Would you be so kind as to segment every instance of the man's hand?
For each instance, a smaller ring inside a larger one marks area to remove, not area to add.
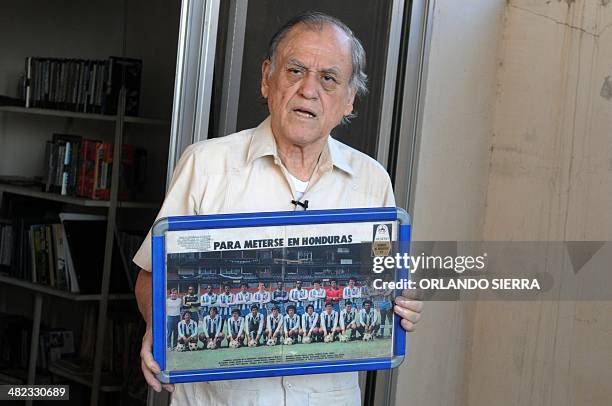
[[[146,381],[156,392],[161,392],[162,388],[170,392],[174,391],[174,386],[170,384],[163,384],[154,376],[160,372],[158,364],[154,361],[151,350],[152,350],[151,313],[151,273],[143,270],[141,270],[136,281],[135,294],[138,306],[147,326],[145,334],[142,341],[142,345],[140,354],[141,358],[141,368]]]
[[[414,332],[417,324],[421,317],[421,313],[423,308],[423,302],[417,299],[414,290],[404,290],[401,296],[398,296],[395,300],[394,311],[398,316],[402,317],[400,324],[407,332]]]
[[[143,338],[141,350],[140,354],[141,358],[141,368],[146,381],[151,388],[157,392],[161,392],[162,388],[170,392],[174,392],[174,385],[170,384],[163,384],[154,376],[160,372],[160,368],[153,358],[151,351],[152,347],[152,334],[151,330],[148,326],[146,332]]]

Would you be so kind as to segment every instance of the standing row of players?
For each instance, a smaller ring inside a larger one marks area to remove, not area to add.
[[[265,316],[273,305],[279,306],[279,312],[284,313],[286,305],[293,304],[296,308],[297,315],[304,315],[306,304],[312,304],[315,312],[321,313],[326,302],[331,302],[335,311],[339,311],[345,301],[351,301],[356,309],[361,308],[362,301],[366,299],[374,300],[374,306],[384,312],[388,312],[391,307],[391,291],[376,290],[371,288],[366,279],[366,286],[357,286],[355,278],[350,278],[347,286],[343,288],[339,287],[336,280],[332,280],[327,288],[323,289],[320,280],[314,280],[312,289],[303,288],[301,280],[296,281],[295,287],[288,292],[284,289],[282,281],[277,283],[277,289],[271,292],[267,290],[263,282],[259,282],[256,292],[248,292],[246,283],[241,284],[239,292],[233,294],[229,285],[224,285],[222,294],[213,293],[212,285],[207,285],[205,294],[199,296],[191,285],[180,303],[181,311],[189,310],[196,321],[202,316],[206,315],[210,306],[216,306],[224,319],[230,318],[231,309],[240,308],[241,316],[245,316],[249,311],[250,305],[257,304]],[[175,302],[172,307],[179,306]]]
[[[231,317],[226,320],[219,315],[216,306],[209,307],[209,312],[201,321],[197,322],[191,318],[191,312],[185,312],[177,326],[178,333],[177,348],[195,350],[201,348],[214,349],[220,347],[225,338],[228,347],[257,346],[264,344],[273,345],[291,343],[332,342],[336,340],[347,341],[356,339],[359,332],[361,338],[373,338],[380,329],[379,313],[373,308],[371,300],[364,300],[362,309],[356,311],[350,301],[346,301],[341,312],[334,311],[332,302],[326,303],[321,313],[315,313],[313,304],[308,304],[303,315],[297,315],[295,305],[288,305],[284,317],[279,311],[279,307],[275,305],[267,316],[260,312],[260,308],[256,304],[250,305],[250,312],[245,316],[241,316],[240,309],[236,308],[231,310]],[[174,349],[169,336],[168,350]]]

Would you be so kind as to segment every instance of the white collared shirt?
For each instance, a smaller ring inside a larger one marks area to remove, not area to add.
[[[268,118],[257,127],[230,135],[193,144],[186,149],[177,165],[165,200],[157,217],[267,211],[293,211],[297,208],[290,202],[297,198],[293,185],[288,179],[288,173],[279,156]],[[357,372],[345,373],[279,377],[176,385],[172,399],[173,405],[200,404],[229,405],[233,399],[248,398],[255,404],[280,406],[289,405],[328,404],[329,392],[334,394],[335,404],[360,405]],[[329,137],[302,198],[309,200],[308,210],[394,206],[394,198],[389,176],[381,165],[370,157]],[[151,270],[151,243],[150,232],[133,260],[144,270]]]

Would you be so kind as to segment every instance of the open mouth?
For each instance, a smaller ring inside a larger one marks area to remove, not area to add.
[[[297,108],[293,109],[293,112],[302,117],[312,119],[317,117],[317,115],[313,112],[307,109],[301,108]]]

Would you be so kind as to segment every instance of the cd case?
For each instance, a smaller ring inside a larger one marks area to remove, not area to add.
[[[393,299],[402,292],[390,289],[388,283],[409,278],[407,269],[384,268],[382,258],[408,252],[410,233],[409,215],[401,208],[379,208],[253,213],[171,217],[159,219],[153,227],[153,355],[162,370],[158,377],[163,383],[174,383],[384,369],[399,366],[405,355],[405,333],[393,311]]]

